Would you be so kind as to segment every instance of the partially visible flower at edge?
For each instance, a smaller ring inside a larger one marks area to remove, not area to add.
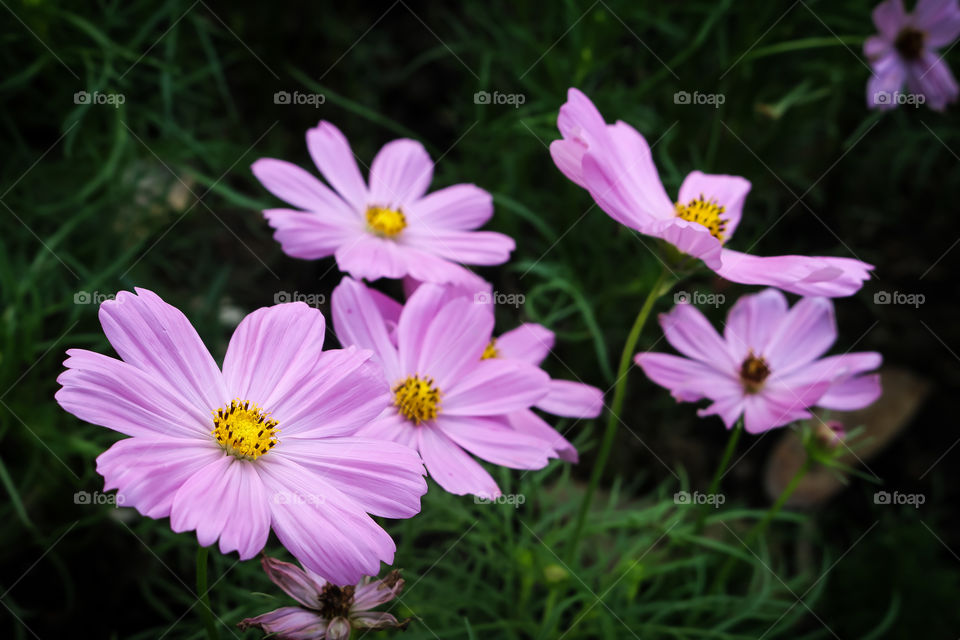
[[[414,140],[400,139],[389,142],[378,153],[370,166],[368,182],[364,180],[346,137],[332,124],[323,120],[306,134],[307,147],[314,162],[326,179],[329,187],[305,170],[284,160],[266,158],[255,161],[251,170],[269,192],[300,209],[266,209],[264,213],[284,251],[293,258],[316,259],[334,255],[339,268],[357,278],[369,279],[413,277],[428,282],[477,282],[480,278],[459,264],[496,265],[506,262],[515,245],[512,238],[493,231],[475,231],[493,215],[492,195],[472,184],[458,184],[425,194],[433,176],[433,163],[423,146]]]
[[[792,255],[761,257],[727,249],[725,245],[739,225],[750,182],[739,176],[705,174],[699,171],[689,173],[680,187],[677,202],[671,201],[661,182],[647,142],[633,127],[621,121],[609,125],[588,97],[575,88],[570,88],[567,103],[561,107],[557,123],[563,139],[551,142],[550,151],[556,165],[570,180],[587,190],[601,209],[621,224],[671,244],[683,253],[699,259],[722,278],[742,284],[773,286],[796,294],[835,297],[852,295],[861,288],[873,266],[853,258]]]
[[[264,570],[273,582],[302,606],[283,607],[255,617],[242,620],[237,626],[242,630],[256,627],[278,640],[348,640],[352,629],[380,630],[390,628],[405,628],[409,623],[409,619],[401,621],[388,612],[371,611],[375,607],[383,604],[398,596],[405,584],[398,570],[392,570],[382,579],[363,578],[358,584],[340,587],[329,583],[311,571],[264,555],[262,562]]]
[[[862,375],[879,367],[882,361],[880,354],[873,352],[850,353],[820,358],[836,340],[837,332],[832,301],[825,298],[803,298],[789,310],[784,295],[774,288],[741,297],[730,311],[722,338],[694,305],[680,304],[659,317],[665,338],[682,356],[654,352],[638,354],[634,359],[653,382],[668,389],[679,402],[713,401],[710,406],[697,412],[701,416],[718,415],[729,430],[743,414],[746,432],[755,434],[812,416],[808,409],[814,406],[843,411],[856,410],[872,404],[881,394],[879,374]]]
[[[948,66],[936,49],[951,44],[960,34],[960,3],[956,0],[919,0],[912,14],[905,12],[902,0],[886,0],[875,8],[872,15],[873,21],[879,33],[868,38],[864,45],[864,53],[870,63],[872,75],[867,85],[867,103],[870,108],[891,109],[899,104],[896,95],[905,84],[910,93],[923,96],[932,110],[941,111],[950,103],[955,102],[958,95],[958,85]]]

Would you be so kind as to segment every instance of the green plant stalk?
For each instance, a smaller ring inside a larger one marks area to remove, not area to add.
[[[197,595],[202,605],[201,615],[206,633],[209,640],[219,640],[219,636],[213,616],[207,584],[207,562],[209,549],[199,545],[196,558],[196,581]]]
[[[791,479],[778,498],[761,521],[756,524],[748,533],[743,543],[749,551],[754,543],[763,533],[795,491],[813,464],[813,459],[808,455],[804,462]],[[735,556],[730,556],[720,571],[711,591],[719,591],[724,587],[736,561]]]
[[[587,515],[607,462],[616,436],[620,413],[625,399],[626,383],[632,357],[643,328],[657,299],[668,290],[665,286],[668,270],[665,266],[650,290],[641,308],[629,333],[622,352],[618,369],[613,398],[609,411],[608,418],[600,449],[590,477],[589,483],[580,506],[575,526],[566,555],[565,563],[570,564],[575,561]]]
[[[708,488],[707,495],[713,495],[717,493],[719,486],[735,450],[743,428],[743,419],[741,418],[735,425],[728,439],[727,445],[720,463]],[[702,529],[704,521],[709,505],[703,505],[699,514],[696,526],[697,533]]]

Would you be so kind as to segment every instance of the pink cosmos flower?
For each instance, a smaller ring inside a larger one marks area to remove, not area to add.
[[[118,489],[127,503],[149,518],[168,517],[175,532],[194,530],[202,547],[218,541],[221,553],[238,552],[241,559],[251,558],[263,548],[272,529],[282,544],[303,564],[336,584],[355,584],[362,575],[377,574],[381,561],[391,564],[396,547],[387,533],[367,514],[403,519],[420,512],[420,497],[427,491],[418,454],[400,445],[355,436],[356,432],[379,414],[388,401],[383,374],[368,352],[356,349],[322,351],[326,323],[321,313],[300,302],[260,309],[247,316],[232,335],[221,371],[185,316],[149,290],[137,289],[137,294],[122,292],[99,308],[105,334],[121,360],[80,349],[69,350],[56,399],[63,408],[83,420],[129,435],[97,458],[97,470],[105,479],[105,490]]]
[[[590,100],[579,90],[570,88],[567,102],[559,109],[558,126],[563,138],[552,143],[550,149],[555,164],[571,180],[588,191],[599,206],[618,222],[643,233],[666,241],[682,252],[701,260],[721,277],[737,283],[774,286],[797,294],[837,297],[850,295],[860,289],[873,266],[850,258],[798,256],[758,257],[725,248],[739,224],[750,182],[738,176],[704,174],[698,171],[691,172],[681,185],[676,203],[669,198],[659,178],[648,144],[641,134],[621,120],[609,126]]]
[[[789,310],[785,296],[774,288],[755,294],[741,297],[729,313],[723,336],[719,336],[700,311],[688,304],[679,304],[669,313],[659,318],[667,341],[685,357],[661,353],[639,353],[634,359],[652,381],[668,389],[679,402],[694,402],[706,398],[713,403],[697,413],[701,416],[718,415],[730,429],[742,414],[746,431],[755,434],[811,416],[807,409],[813,406],[845,411],[862,408],[875,401],[881,392],[879,375],[862,375],[881,366],[881,356],[874,352],[861,352],[820,358],[838,337],[832,301],[824,298],[803,298]]]
[[[935,49],[949,45],[960,35],[960,4],[955,0],[919,0],[912,15],[905,12],[902,0],[885,0],[873,10],[873,21],[879,34],[866,39],[864,52],[870,62],[873,72],[867,86],[867,103],[870,108],[891,109],[898,105],[898,94],[905,83],[910,93],[923,96],[933,110],[941,111],[957,99],[958,87],[949,67]]]
[[[520,361],[539,367],[553,347],[555,338],[554,333],[540,324],[526,323],[491,340],[481,356],[488,359],[496,357]],[[595,387],[579,382],[550,379],[547,395],[534,406],[547,413],[559,416],[582,419],[596,418],[603,408],[603,392]],[[554,451],[559,458],[574,463],[578,462],[578,454],[574,446],[555,429],[529,408],[503,417],[508,425],[521,432],[552,443]],[[404,305],[371,288],[370,293],[385,323],[392,342],[396,345],[396,328]],[[445,292],[448,297],[465,296],[485,307],[492,316],[494,312],[492,286],[485,281],[481,287],[446,286]],[[404,284],[409,297],[422,283],[406,279]]]
[[[358,282],[346,277],[332,294],[332,310],[335,329],[342,343],[374,350],[384,369],[394,401],[375,420],[359,432],[364,436],[393,440],[418,450],[430,475],[446,490],[457,495],[472,494],[493,499],[501,493],[495,481],[467,452],[494,464],[520,469],[541,469],[554,452],[549,442],[518,432],[502,422],[501,416],[528,409],[548,395],[550,381],[546,374],[532,365],[514,360],[481,358],[491,339],[494,320],[488,308],[466,297],[450,297],[444,286],[422,284],[407,301],[397,319],[392,338],[382,311],[383,298]]]
[[[457,264],[494,265],[505,263],[516,244],[506,235],[488,231],[472,231],[492,217],[493,207],[491,194],[471,184],[459,184],[425,195],[433,175],[433,164],[423,146],[414,140],[399,139],[386,144],[374,158],[365,183],[346,137],[332,124],[323,120],[306,134],[307,145],[312,158],[330,187],[296,165],[277,159],[260,159],[251,166],[255,175],[271,193],[300,209],[271,209],[263,211],[284,251],[293,258],[314,259],[334,255],[340,269],[360,279],[399,278],[408,275],[424,281],[444,283],[479,280],[475,274]]]
[[[273,582],[301,605],[284,607],[253,618],[244,619],[237,626],[242,630],[255,627],[279,640],[348,640],[352,629],[380,630],[390,628],[405,628],[410,620],[400,621],[390,613],[371,610],[397,597],[405,584],[398,570],[390,571],[385,578],[376,580],[366,577],[356,585],[338,586],[331,584],[310,570],[265,556],[261,561],[265,571]]]

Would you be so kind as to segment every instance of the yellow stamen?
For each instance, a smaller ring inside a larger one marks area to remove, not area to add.
[[[700,224],[708,229],[712,235],[723,243],[727,221],[721,218],[725,211],[725,207],[720,205],[716,200],[708,200],[701,195],[686,204],[678,202],[675,205],[677,216],[682,219]]]
[[[254,403],[237,398],[231,401],[229,408],[220,408],[213,412],[214,428],[212,432],[220,446],[229,454],[242,459],[255,460],[275,447],[279,442],[276,436],[279,431],[277,421],[269,417],[269,414]]]
[[[499,357],[499,352],[496,346],[496,338],[492,338],[485,348],[481,357],[481,360],[493,359]]]
[[[392,389],[395,395],[394,403],[401,415],[416,425],[435,419],[438,415],[441,393],[434,383],[432,378],[415,375],[407,378]]]
[[[381,237],[392,238],[398,235],[407,226],[405,217],[402,211],[398,210],[374,206],[367,208],[366,216],[368,227],[372,232]]]

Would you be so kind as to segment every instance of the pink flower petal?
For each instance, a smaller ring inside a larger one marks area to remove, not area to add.
[[[526,323],[497,337],[496,347],[501,357],[511,359],[523,361],[533,365],[539,365],[546,357],[553,347],[555,339],[554,333],[542,325],[531,323]]]
[[[722,243],[710,233],[708,228],[696,222],[692,222],[679,218],[655,221],[641,229],[642,232],[655,237],[661,238],[674,246],[682,253],[700,259],[710,268],[715,270],[719,268],[722,263],[721,257]]]
[[[304,212],[288,209],[268,209],[263,212],[270,226],[275,230],[274,239],[281,244],[283,251],[291,257],[309,260],[323,258],[334,254],[339,247],[352,241],[363,233],[359,222],[345,224],[339,220],[326,218],[313,212]]]
[[[842,411],[851,411],[864,408],[872,404],[879,398],[882,393],[881,379],[879,374],[852,377],[830,387],[817,403],[818,406],[828,409]]]
[[[886,0],[874,8],[872,15],[873,21],[878,30],[887,38],[891,41],[895,39],[899,31],[906,21],[906,13],[901,0]]]
[[[723,248],[721,254],[722,265],[716,271],[718,275],[730,281],[743,284],[773,286],[788,292],[808,296],[842,297],[851,295],[860,289],[874,267],[857,259],[791,255],[767,257],[755,256]]]
[[[913,12],[913,23],[926,34],[925,45],[935,48],[950,45],[960,34],[960,7],[956,0],[919,0]]]
[[[400,367],[403,374],[411,374],[419,371],[421,355],[426,345],[428,329],[443,307],[456,297],[451,288],[428,283],[418,287],[409,297],[400,314],[397,330],[397,339]]]
[[[430,476],[445,490],[456,495],[472,494],[489,499],[497,498],[501,493],[496,483],[487,471],[458,445],[449,438],[435,425],[425,424],[419,427],[417,432],[419,437],[418,448]]]
[[[472,370],[463,372],[445,394],[441,401],[441,414],[446,415],[464,416],[499,415],[527,408],[544,398],[548,390],[549,378],[546,373],[539,369],[516,361],[495,359],[478,362]]]
[[[738,370],[740,363],[733,360],[726,345],[713,327],[693,304],[676,304],[669,313],[660,315],[659,320],[666,339],[672,346],[686,356],[710,365],[714,368],[726,371]]]
[[[725,232],[725,238],[731,237],[739,224],[742,214],[743,206],[752,184],[747,180],[739,176],[706,174],[699,171],[692,171],[684,180],[680,188],[678,200],[681,204],[686,204],[695,199],[703,197],[708,201],[715,201],[726,209],[722,217],[727,221]]]
[[[61,407],[81,419],[91,423],[109,428],[129,436],[160,436],[167,435],[182,438],[196,437],[207,438],[212,425],[211,413],[199,409],[162,381],[125,362],[86,350],[70,349],[64,365],[67,369],[56,379],[62,386],[55,396]]]
[[[219,537],[221,553],[238,551],[241,560],[249,559],[258,553],[266,543],[270,529],[270,519],[266,492],[254,463],[223,454],[219,458],[196,472],[180,486],[174,497],[170,517],[171,528],[178,533],[195,529],[200,546],[211,546]]]
[[[393,209],[405,209],[407,205],[421,198],[428,188],[433,176],[433,164],[423,145],[416,141],[408,139],[396,139],[384,145],[375,157],[370,167],[369,184],[369,196],[370,204]]]
[[[911,92],[925,95],[929,108],[937,111],[943,111],[948,104],[956,101],[958,94],[958,85],[946,62],[934,52],[928,51],[923,54],[921,60],[911,64],[907,77],[907,85]]]
[[[258,460],[258,469],[269,494],[277,499],[269,501],[274,532],[281,543],[308,569],[339,586],[356,584],[364,575],[377,575],[381,561],[391,565],[396,547],[388,534],[355,503],[323,480],[321,476],[273,452]]]
[[[345,349],[325,351],[320,355],[311,372],[302,376],[298,384],[289,387],[285,395],[275,395],[270,408],[274,418],[278,420],[282,436],[315,437],[338,437],[352,434],[376,418],[391,401],[390,389],[381,366],[373,361],[370,351],[351,346]]]
[[[178,392],[202,412],[208,412],[222,406],[230,400],[220,371],[198,334],[181,311],[164,302],[156,293],[138,287],[135,295],[124,290],[118,293],[115,300],[104,302],[100,308],[100,320],[108,340],[124,361],[161,380]]]
[[[724,333],[725,340],[735,362],[743,362],[751,350],[756,354],[764,353],[771,335],[775,329],[787,315],[788,307],[786,298],[780,291],[770,288],[755,294],[743,296],[737,300],[727,317]]]
[[[493,198],[488,192],[472,184],[457,184],[433,192],[408,204],[404,210],[412,223],[436,230],[444,229],[451,230],[469,230],[478,228],[487,222],[493,214]]]
[[[202,469],[224,458],[224,453],[211,436],[207,442],[169,438],[156,438],[138,437],[119,440],[97,458],[97,472],[104,477],[106,491],[118,489],[117,503],[136,508],[142,515],[153,518],[163,518],[169,516],[175,495],[183,484]]]
[[[333,124],[322,120],[315,128],[308,130],[306,137],[308,149],[314,162],[328,182],[339,194],[347,202],[358,212],[364,212],[369,203],[367,201],[367,189],[347,139]]]
[[[334,254],[339,268],[357,279],[375,280],[384,277],[396,279],[408,274],[407,257],[403,247],[392,240],[365,234],[357,237],[350,242],[339,247]]]
[[[820,357],[836,341],[837,331],[833,303],[827,298],[803,298],[793,306],[770,337],[767,347],[761,355],[765,357],[774,375],[782,377]]]
[[[747,433],[756,434],[810,417],[807,407],[812,406],[827,388],[828,383],[820,383],[805,388],[793,389],[774,389],[767,387],[761,393],[749,394],[744,397],[744,426]]]
[[[655,383],[670,390],[672,395],[679,401],[693,402],[706,397],[716,400],[729,396],[742,396],[742,386],[734,376],[732,370],[719,370],[712,364],[664,353],[642,353],[635,356],[635,361],[643,370],[645,375]]]
[[[258,309],[244,318],[235,331],[228,346],[223,366],[223,374],[231,397],[252,401],[269,411],[276,411],[280,399],[292,390],[301,386],[304,378],[312,371],[322,351],[326,328],[325,319],[320,311],[301,302],[295,302]]]
[[[334,290],[332,296],[332,314],[335,331],[340,342],[345,346],[355,346],[373,351],[375,359],[382,364],[389,381],[402,374],[398,362],[397,350],[390,338],[387,327],[379,306],[368,288],[346,276]]]
[[[448,302],[436,315],[430,325],[426,328],[414,370],[406,372],[432,376],[442,392],[450,394],[454,385],[462,383],[462,376],[478,364],[484,349],[491,339],[494,320],[488,309],[466,298],[458,298]]]
[[[547,465],[553,453],[551,441],[533,437],[510,428],[498,419],[494,420],[475,417],[464,417],[441,414],[436,421],[436,427],[457,444],[479,458],[498,465],[516,469],[540,469]]]
[[[867,88],[867,107],[888,110],[896,107],[897,103],[894,99],[893,94],[901,90],[906,79],[907,73],[907,68],[895,50],[890,50],[887,55],[871,61],[872,74],[868,81]]]
[[[521,433],[549,442],[555,453],[561,459],[573,463],[577,463],[579,459],[575,447],[555,429],[531,410],[522,410],[507,414],[507,420],[510,426]]]
[[[537,408],[554,415],[577,418],[596,418],[603,409],[603,393],[600,389],[583,383],[565,380],[550,380],[547,395],[536,403]]]
[[[727,396],[718,398],[709,406],[703,409],[698,410],[697,415],[701,417],[706,417],[712,415],[716,415],[721,418],[726,428],[729,429],[733,428],[738,418],[743,414],[745,402],[743,393]]]
[[[331,221],[336,220],[342,222],[359,221],[359,213],[310,173],[291,163],[277,159],[265,158],[256,161],[251,167],[254,174],[267,190],[280,199],[304,210],[318,214],[319,218]]]
[[[359,437],[390,441],[415,449],[418,445],[417,434],[419,427],[414,425],[401,415],[391,406],[369,424],[359,430],[355,435]]]
[[[478,289],[486,284],[484,280],[465,267],[440,257],[430,252],[411,246],[404,246],[404,252],[407,262],[407,271],[409,276],[415,280],[440,284],[448,284]]]
[[[404,242],[412,246],[446,259],[459,263],[477,265],[497,265],[506,262],[515,248],[515,243],[513,239],[503,234],[490,231],[465,231],[411,227],[404,234]]]
[[[414,449],[395,443],[356,437],[312,439],[287,436],[275,452],[308,470],[349,497],[365,511],[374,515],[392,518],[408,518],[420,512],[420,499],[426,492],[425,472],[419,455]]]

